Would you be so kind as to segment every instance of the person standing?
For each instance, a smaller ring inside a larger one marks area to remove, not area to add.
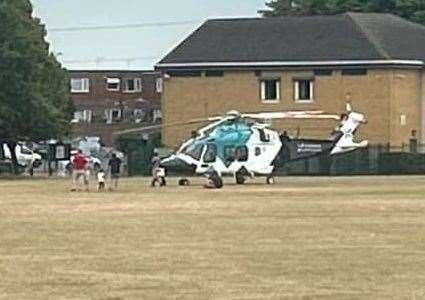
[[[166,185],[165,174],[164,169],[161,168],[161,160],[157,152],[155,151],[151,159],[152,171],[152,177],[151,186],[154,188],[157,182],[160,186],[164,186]]]
[[[100,192],[105,190],[105,173],[103,169],[100,169],[98,173],[97,172],[98,186],[98,191]]]
[[[77,154],[74,157],[72,162],[73,170],[73,184],[74,186],[72,190],[73,191],[81,190],[81,178],[83,179],[83,183],[86,191],[88,191],[88,178],[86,178],[86,172],[88,161],[86,157],[83,153],[82,150],[78,150]]]
[[[110,185],[109,190],[111,191],[118,188],[118,184],[120,172],[121,165],[122,163],[121,159],[119,159],[115,153],[113,153],[111,159],[110,159],[108,164],[110,173]]]

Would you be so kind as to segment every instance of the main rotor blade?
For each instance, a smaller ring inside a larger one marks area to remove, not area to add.
[[[202,118],[200,119],[194,119],[183,122],[167,123],[163,124],[153,125],[142,127],[124,130],[117,132],[114,133],[114,135],[122,135],[134,133],[141,133],[155,131],[165,128],[181,126],[202,123],[207,122],[217,119],[215,118]]]
[[[268,120],[275,119],[331,119],[340,120],[340,116],[333,114],[327,114],[323,111],[288,111],[284,112],[270,112],[247,114],[242,114],[242,117],[256,119]]]

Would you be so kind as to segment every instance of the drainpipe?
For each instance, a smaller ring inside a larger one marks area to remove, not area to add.
[[[423,70],[422,69],[421,92],[421,127],[420,142],[421,144],[425,144],[425,71]]]

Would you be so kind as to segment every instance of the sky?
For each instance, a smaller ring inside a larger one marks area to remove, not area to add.
[[[152,69],[156,63],[208,18],[225,17],[256,17],[258,10],[265,7],[265,0],[141,0],[32,0],[35,15],[40,18],[46,26],[48,33],[47,38],[51,45],[53,51],[64,66],[70,69],[128,69],[137,70]],[[102,30],[72,31],[61,31],[57,29],[93,26],[108,26],[132,24],[157,24],[166,22],[182,22],[178,25],[168,26],[149,26]]]

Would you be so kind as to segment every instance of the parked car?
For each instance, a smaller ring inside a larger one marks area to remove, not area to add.
[[[101,160],[93,156],[91,156],[87,155],[89,165],[90,166],[88,167],[96,173],[102,168],[102,164]],[[60,164],[59,168],[62,169],[66,169],[68,173],[72,173],[73,167],[72,163],[74,158],[78,151],[74,150],[72,151],[71,152],[71,160],[60,161],[59,164]]]
[[[33,168],[37,168],[42,165],[42,156],[25,146],[25,145],[18,143],[18,144],[15,149],[16,157],[19,165],[23,167],[27,167],[32,166]],[[4,143],[2,144],[3,148],[4,158],[8,160],[12,160],[11,152],[7,144]]]

